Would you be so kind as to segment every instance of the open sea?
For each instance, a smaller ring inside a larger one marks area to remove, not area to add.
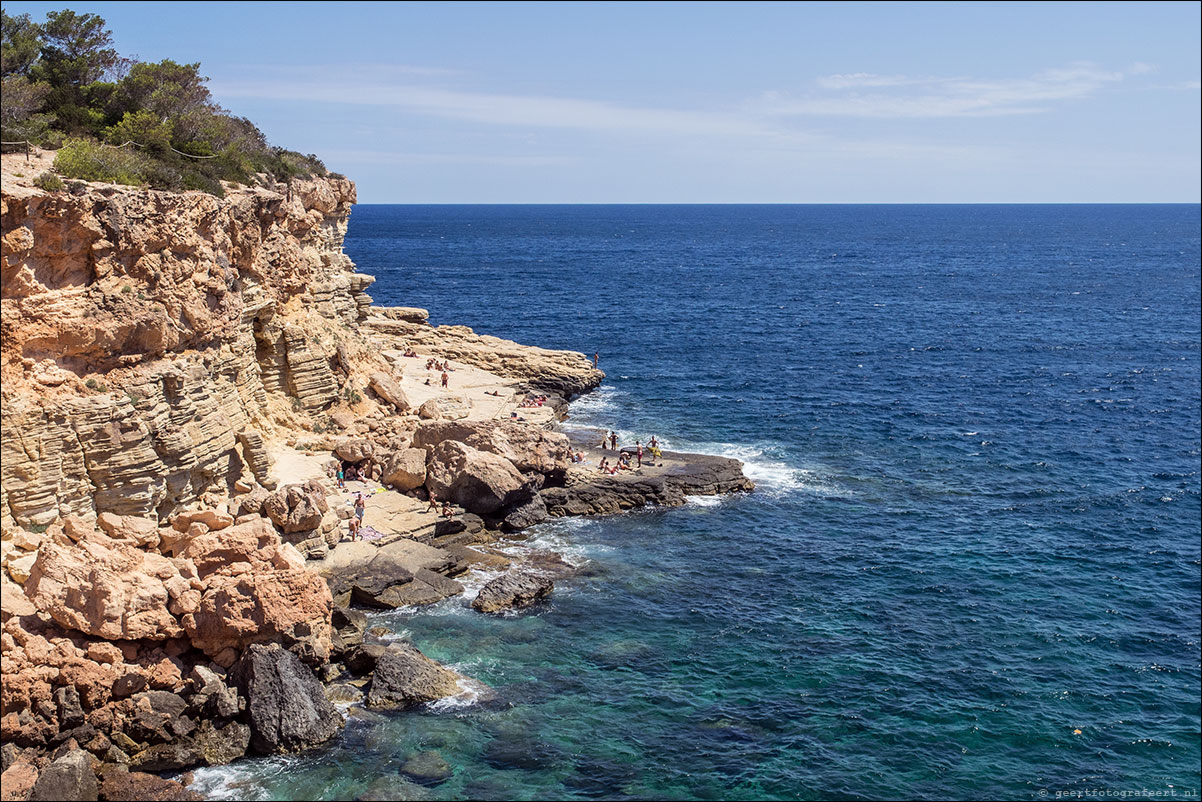
[[[1200,779],[1200,418],[1200,210],[1197,205],[797,206],[359,206],[353,210],[345,251],[375,283],[377,303],[427,307],[433,320],[544,347],[599,352],[605,385],[573,404],[571,424],[614,428],[627,440],[655,435],[669,448],[736,456],[759,487],[755,493],[605,518],[563,520],[536,527],[518,547],[558,549],[583,571],[559,583],[548,602],[519,617],[486,618],[466,606],[489,575],[475,575],[466,597],[373,618],[486,686],[415,711],[393,714],[352,711],[345,732],[325,750],[198,771],[194,788],[215,799],[929,799],[1198,798]],[[409,756],[434,750],[454,768],[445,783],[419,788],[397,774]]]

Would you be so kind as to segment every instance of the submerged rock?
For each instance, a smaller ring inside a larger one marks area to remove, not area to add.
[[[401,773],[423,785],[434,785],[439,784],[453,775],[452,767],[437,751],[423,751],[409,757],[401,767]]]
[[[399,775],[387,775],[373,780],[362,793],[355,797],[356,802],[406,802],[431,799],[430,792],[421,786],[414,783]]]
[[[472,608],[485,613],[492,613],[507,609],[521,608],[549,595],[555,585],[549,578],[525,572],[510,572],[487,583],[480,591],[472,603]]]

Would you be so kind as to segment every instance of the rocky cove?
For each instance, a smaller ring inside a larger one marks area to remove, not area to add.
[[[669,452],[637,471],[603,475],[595,465],[603,453],[558,431],[572,398],[596,388],[605,377],[583,354],[516,344],[457,326],[431,326],[425,309],[374,306],[366,291],[372,283],[341,251],[355,193],[353,182],[334,176],[227,189],[226,197],[83,183],[49,194],[22,177],[23,157],[5,156],[3,192],[2,470],[2,697],[4,799],[196,798],[179,783],[159,776],[254,755],[300,751],[335,738],[344,718],[336,704],[399,710],[459,693],[465,679],[402,642],[374,637],[365,612],[432,603],[464,592],[460,579],[475,569],[499,573],[479,590],[472,606],[484,616],[535,603],[574,569],[551,553],[514,562],[495,546],[554,516],[612,514],[648,504],[680,505],[686,496],[752,490],[737,460]],[[355,494],[363,494],[368,539],[347,539]],[[430,494],[449,507],[429,511]],[[340,483],[340,469],[358,477]]]

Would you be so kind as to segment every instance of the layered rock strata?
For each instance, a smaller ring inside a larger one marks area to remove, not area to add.
[[[383,608],[430,603],[464,591],[454,578],[475,566],[506,567],[507,559],[469,547],[557,515],[611,512],[641,503],[679,503],[685,493],[746,489],[724,464],[614,485],[573,468],[568,440],[550,428],[570,397],[596,387],[604,376],[582,354],[523,346],[454,326],[430,326],[425,309],[372,306],[367,277],[341,252],[355,186],[336,176],[228,189],[225,197],[92,184],[48,194],[11,170],[6,156],[0,251],[2,335],[0,346],[0,582],[2,586],[0,732],[5,743],[5,787],[81,785],[188,795],[140,773],[226,763],[250,752],[294,751],[329,739],[342,721],[316,683],[370,672],[367,705],[407,706],[458,692],[459,678],[401,643],[376,654],[360,614],[335,604]],[[454,505],[453,517],[389,536],[392,545],[338,544],[351,512],[331,502],[336,470],[348,467],[403,493]],[[327,474],[289,479],[273,459],[285,441],[299,454],[331,453]],[[455,383],[490,382],[490,394],[432,388],[419,373],[422,358],[455,362]],[[501,583],[487,607],[520,606],[549,593],[550,582]],[[348,681],[335,685],[349,702],[364,696]],[[530,393],[539,396],[537,416],[518,403]],[[347,561],[347,545],[367,549]]]

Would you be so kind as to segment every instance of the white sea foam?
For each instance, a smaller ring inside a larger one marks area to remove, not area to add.
[[[439,713],[451,712],[472,706],[484,699],[494,696],[494,692],[485,684],[463,674],[464,666],[453,663],[450,667],[461,674],[457,682],[459,689],[457,694],[431,702],[428,707],[431,711]]]
[[[244,759],[230,765],[198,768],[192,771],[193,779],[188,788],[207,799],[220,800],[265,800],[270,798],[265,780],[294,771],[298,764],[297,756],[275,756],[277,757]]]
[[[849,490],[839,487],[824,477],[820,470],[796,466],[768,455],[762,446],[724,443],[702,445],[700,451],[738,459],[744,464],[744,474],[755,483],[758,492],[771,497],[780,497],[800,493],[839,497],[847,497],[853,494]]]
[[[704,496],[700,495],[694,495],[692,496],[686,496],[686,503],[693,506],[702,507],[713,507],[718,506],[723,503],[725,497],[721,496],[708,495]]]

